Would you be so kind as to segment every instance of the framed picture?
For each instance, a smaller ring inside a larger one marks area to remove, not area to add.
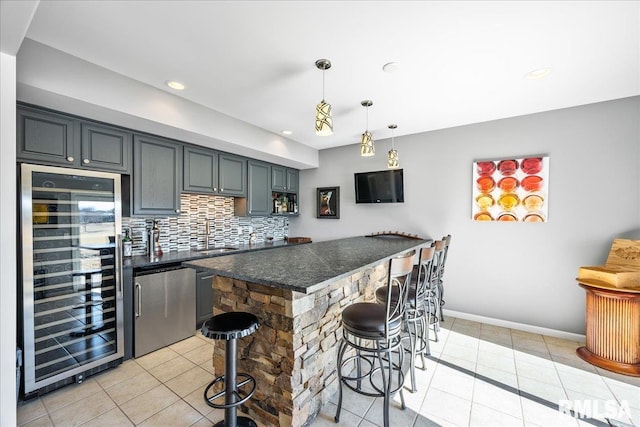
[[[340,187],[325,187],[323,188],[317,188],[317,218],[335,219],[339,219],[339,213],[340,205],[339,194]]]
[[[532,155],[527,157],[494,159],[473,162],[472,218],[476,221],[544,222],[548,222],[549,168],[549,156],[543,155]]]

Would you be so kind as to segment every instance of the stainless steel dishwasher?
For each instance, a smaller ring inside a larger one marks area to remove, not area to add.
[[[138,357],[186,338],[195,335],[196,286],[194,269],[182,267],[178,264],[148,269],[137,269],[134,273],[134,357]]]

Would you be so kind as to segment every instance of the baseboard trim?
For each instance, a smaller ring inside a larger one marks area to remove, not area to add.
[[[531,325],[515,322],[472,314],[445,309],[443,314],[457,318],[484,323],[496,326],[519,330],[568,340],[579,342],[585,342],[587,338],[583,335]]]

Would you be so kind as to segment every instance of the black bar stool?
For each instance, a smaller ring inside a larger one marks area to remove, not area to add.
[[[342,406],[342,385],[346,386],[357,393],[369,396],[384,398],[383,407],[384,427],[390,427],[389,414],[390,395],[399,390],[402,409],[406,408],[402,391],[404,379],[403,367],[404,351],[401,336],[415,251],[411,251],[389,260],[389,272],[385,286],[387,290],[387,297],[384,304],[369,302],[352,303],[343,310],[341,319],[343,334],[338,350],[337,371],[339,391],[335,421],[338,423]],[[394,285],[398,288],[397,299],[393,300],[391,290]],[[355,350],[355,354],[344,358],[347,348]],[[397,363],[392,360],[392,353],[397,353],[398,359]],[[394,371],[398,373],[394,382]]]
[[[245,373],[237,373],[236,365],[237,347],[237,339],[250,335],[259,328],[259,320],[255,315],[244,312],[230,312],[214,316],[203,324],[201,331],[203,335],[211,339],[226,340],[225,359],[225,373],[212,381],[206,388],[204,392],[204,399],[208,406],[225,410],[225,419],[217,423],[213,427],[257,427],[256,423],[248,417],[237,417],[237,407],[247,401],[255,391],[256,383],[253,377]],[[222,381],[224,387],[222,391],[215,393],[214,386]],[[245,386],[251,386],[250,392],[245,393],[239,389]],[[224,396],[224,404],[217,404],[213,402]],[[215,394],[208,396],[210,391]],[[237,378],[242,379],[238,384]]]
[[[422,362],[422,370],[426,369],[424,355],[430,355],[429,340],[429,328],[433,324],[437,342],[437,332],[434,324],[438,314],[432,306],[436,304],[435,295],[432,263],[435,251],[435,242],[428,247],[422,247],[419,252],[417,274],[411,277],[411,282],[409,286],[404,320],[407,333],[405,338],[409,340],[409,350],[411,354],[410,366],[411,382],[411,392],[417,392],[415,371],[416,357],[419,354]],[[383,286],[376,290],[376,299],[379,304],[386,304],[388,288]],[[396,305],[399,297],[399,289],[394,285],[391,289],[391,302]]]

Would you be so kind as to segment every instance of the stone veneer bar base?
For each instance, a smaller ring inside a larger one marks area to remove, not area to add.
[[[238,372],[245,372],[255,377],[257,385],[255,394],[241,409],[266,426],[296,427],[308,425],[315,419],[321,408],[338,389],[336,367],[338,342],[342,337],[341,316],[343,308],[351,303],[375,301],[375,289],[383,283],[387,275],[387,262],[382,262],[376,266],[364,269],[328,285],[317,292],[308,294],[217,276],[213,278],[214,296],[214,314],[233,311],[244,311],[252,313],[260,319],[260,329],[253,334],[238,341]],[[215,341],[213,364],[217,375],[224,373],[224,341]]]

